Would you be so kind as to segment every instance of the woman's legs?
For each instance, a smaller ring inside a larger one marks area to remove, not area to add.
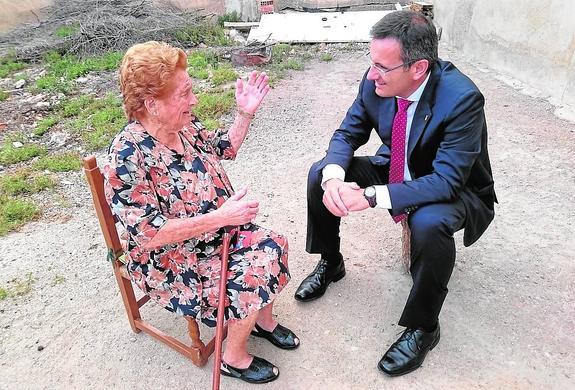
[[[253,358],[247,351],[247,340],[255,324],[258,317],[259,311],[251,314],[245,318],[240,320],[233,320],[228,323],[228,331],[226,341],[226,348],[223,354],[223,361],[232,366],[240,369],[247,368],[250,364]]]
[[[278,323],[278,322],[274,320],[272,315],[273,313],[273,301],[258,311],[257,322],[258,326],[267,331],[270,332],[274,330]]]

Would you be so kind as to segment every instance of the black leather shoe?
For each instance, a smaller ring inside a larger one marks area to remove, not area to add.
[[[222,375],[237,378],[250,383],[265,383],[273,381],[279,377],[279,369],[265,359],[255,356],[254,356],[252,361],[248,368],[242,369],[236,368],[222,361],[221,364],[220,371]]]
[[[329,262],[322,257],[313,272],[306,277],[301,283],[294,296],[296,300],[303,302],[311,301],[320,297],[324,294],[328,286],[332,282],[336,282],[343,278],[346,273],[342,255],[338,253],[339,262]]]
[[[438,322],[435,330],[431,332],[426,332],[420,329],[406,329],[399,338],[387,351],[379,362],[378,368],[385,373],[391,376],[400,376],[415,370],[422,364],[428,352],[436,346],[440,339],[440,327]]]
[[[252,331],[251,334],[257,337],[261,337],[266,339],[274,345],[279,348],[288,350],[297,348],[300,343],[299,338],[289,329],[279,324],[270,332],[265,330],[256,324],[255,325],[255,330]]]

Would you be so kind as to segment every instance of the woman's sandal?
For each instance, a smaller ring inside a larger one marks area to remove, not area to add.
[[[254,330],[252,330],[251,334],[257,337],[261,337],[267,339],[274,345],[279,348],[288,350],[297,348],[300,344],[299,338],[289,329],[279,324],[270,332],[265,330],[256,324]]]
[[[222,361],[220,368],[221,375],[232,377],[251,383],[257,384],[270,382],[278,378],[279,374],[279,369],[265,359],[253,355],[253,359],[248,368],[242,369],[236,368]]]

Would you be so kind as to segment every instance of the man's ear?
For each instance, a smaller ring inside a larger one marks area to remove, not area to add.
[[[425,59],[424,59],[416,61],[412,66],[413,76],[414,81],[415,80],[419,80],[422,78],[426,77],[427,72],[429,68],[429,61]]]

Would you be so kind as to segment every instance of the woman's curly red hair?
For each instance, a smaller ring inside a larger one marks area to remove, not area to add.
[[[144,99],[162,97],[167,91],[177,69],[187,70],[187,56],[182,49],[173,47],[163,42],[149,41],[144,43],[134,45],[127,50],[123,58],[120,68],[120,87],[123,98],[124,110],[128,120],[135,120],[137,114],[144,109]]]

